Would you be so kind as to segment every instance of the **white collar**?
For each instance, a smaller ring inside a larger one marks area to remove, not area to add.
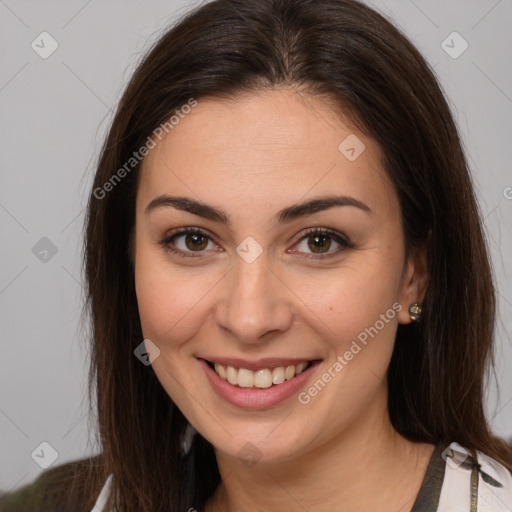
[[[471,508],[471,471],[462,467],[460,463],[464,461],[470,451],[454,442],[442,453],[446,461],[444,478],[437,512],[469,512]],[[478,503],[477,508],[478,512],[512,512],[512,476],[508,470],[498,462],[477,450],[477,458],[482,472],[490,476],[502,486],[497,487],[488,483],[479,474],[478,497]],[[444,454],[451,449],[455,454],[455,458],[447,458]]]

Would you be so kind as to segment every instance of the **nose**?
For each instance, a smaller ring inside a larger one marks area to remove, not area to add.
[[[264,251],[256,260],[249,264],[241,258],[237,258],[232,269],[225,278],[223,285],[222,298],[218,303],[215,316],[217,324],[225,331],[231,334],[238,342],[246,344],[259,344],[269,340],[270,333],[285,332],[289,327],[293,319],[293,311],[291,301],[292,293],[283,280],[269,265]]]

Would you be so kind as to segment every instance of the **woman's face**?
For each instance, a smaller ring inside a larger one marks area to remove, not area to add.
[[[152,364],[159,381],[193,426],[224,455],[275,462],[303,455],[352,431],[364,436],[370,425],[382,424],[386,417],[386,375],[398,323],[409,323],[408,305],[420,298],[418,284],[424,273],[420,256],[404,261],[404,244],[398,197],[383,170],[377,144],[340,120],[323,100],[284,89],[236,96],[230,100],[202,99],[146,154],[137,197],[135,251],[136,290],[143,335],[161,351]]]

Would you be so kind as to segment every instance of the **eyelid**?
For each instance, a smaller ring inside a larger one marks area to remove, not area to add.
[[[166,233],[166,234],[159,242],[165,249],[179,256],[186,257],[200,257],[202,252],[206,251],[187,251],[185,252],[181,250],[168,247],[172,239],[181,236],[189,234],[199,234],[210,240],[217,245],[219,245],[213,236],[209,232],[202,228],[191,226],[187,226],[189,227],[177,228]]]
[[[325,260],[331,257],[337,256],[346,249],[354,249],[355,247],[348,237],[342,233],[330,228],[326,228],[319,226],[307,229],[300,233],[297,242],[293,245],[295,246],[312,235],[324,236],[328,236],[341,246],[337,249],[323,253],[306,253],[306,255],[300,255],[303,253],[297,252],[300,258],[308,260],[317,259]]]
[[[324,253],[309,253],[305,256],[298,256],[304,259],[325,259],[337,255],[344,250],[354,248],[353,244],[347,236],[342,233],[330,228],[325,228],[320,226],[316,226],[302,231],[298,234],[297,241],[292,245],[294,247],[305,239],[313,235],[326,236],[331,238],[340,245],[340,248]],[[181,236],[189,234],[199,234],[210,240],[218,246],[220,245],[212,235],[207,230],[198,227],[188,226],[189,227],[177,228],[167,233],[159,242],[165,249],[179,256],[186,257],[199,257],[207,250],[197,251],[184,251],[172,248],[169,245],[172,239]],[[303,253],[296,251],[299,255]]]

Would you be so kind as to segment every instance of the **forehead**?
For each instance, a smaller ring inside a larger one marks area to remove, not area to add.
[[[266,208],[275,203],[279,205],[333,192],[354,196],[379,208],[387,208],[398,201],[381,164],[381,152],[376,143],[356,130],[350,121],[337,114],[332,103],[318,97],[282,89],[253,92],[226,99],[204,98],[175,124],[166,136],[148,153],[143,162],[138,198],[145,205],[156,196],[164,194],[195,196],[210,203],[223,204],[223,210],[229,210],[229,202],[235,207],[261,206]]]

